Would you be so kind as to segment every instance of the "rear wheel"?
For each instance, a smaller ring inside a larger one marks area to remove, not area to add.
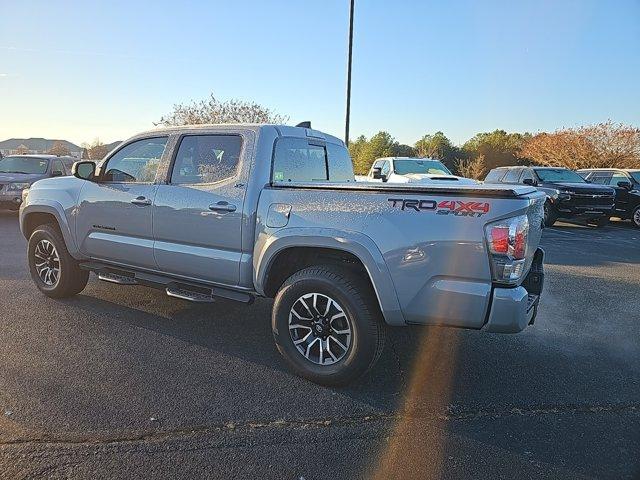
[[[28,245],[28,260],[30,272],[34,282],[40,291],[51,298],[63,298],[75,295],[84,289],[88,281],[89,272],[79,268],[78,264],[68,252],[61,234],[54,225],[47,224],[37,227],[30,237]]]
[[[544,205],[544,225],[547,227],[552,227],[557,220],[557,213],[548,200]]]
[[[272,319],[272,327],[275,341],[280,352],[296,373],[314,382],[325,385],[343,385],[362,375],[374,365],[384,348],[385,329],[376,299],[368,284],[346,270],[330,266],[315,266],[299,271],[286,280],[276,296]]]
[[[640,206],[638,206],[634,211],[634,212],[631,218],[633,223],[634,224],[636,228],[640,228]]]

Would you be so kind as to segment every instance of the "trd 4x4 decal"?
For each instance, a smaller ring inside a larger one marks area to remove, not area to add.
[[[392,207],[398,207],[402,210],[413,210],[418,212],[425,211],[433,211],[439,215],[449,215],[473,217],[480,217],[490,211],[490,204],[487,202],[463,201],[459,200],[448,200],[437,202],[433,200],[400,199],[394,198],[389,198],[388,201],[392,203]]]

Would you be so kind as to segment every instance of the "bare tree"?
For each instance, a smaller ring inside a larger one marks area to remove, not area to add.
[[[70,150],[69,149],[62,141],[58,140],[55,140],[51,148],[47,153],[52,155],[61,156],[66,156],[70,154]]]
[[[222,101],[216,99],[212,93],[208,99],[186,104],[176,104],[170,114],[162,117],[155,125],[169,126],[199,124],[257,123],[284,123],[288,121],[288,117],[275,113],[271,110],[254,102],[233,99]]]
[[[520,152],[521,156],[529,158],[533,162],[540,165],[557,166],[563,166],[571,169],[607,167],[626,168],[635,168],[640,167],[640,129],[620,124],[615,124],[610,121],[605,123],[573,129],[565,129],[550,133],[539,133],[527,141]]]
[[[83,144],[83,158],[85,157],[90,160],[101,160],[109,153],[106,145],[105,145],[97,138],[90,144]]]
[[[456,167],[458,174],[464,177],[480,180],[485,177],[487,169],[484,155],[481,154],[473,159],[460,159],[456,161]]]

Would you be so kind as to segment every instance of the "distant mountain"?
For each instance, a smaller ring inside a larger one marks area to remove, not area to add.
[[[81,147],[65,140],[61,140],[40,138],[31,138],[25,139],[13,138],[0,142],[0,151],[11,151],[16,150],[22,145],[26,147],[31,151],[35,153],[45,153],[50,150],[55,142],[60,142],[73,153],[79,153],[83,150]]]

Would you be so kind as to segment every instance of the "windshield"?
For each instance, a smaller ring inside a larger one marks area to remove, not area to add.
[[[7,157],[0,159],[0,173],[11,173],[34,174],[46,174],[49,162],[47,159],[19,156],[15,156],[13,157]]]
[[[416,174],[438,174],[451,175],[451,173],[440,161],[434,160],[407,159],[405,160],[394,160],[394,172],[399,175]]]
[[[535,171],[541,182],[550,183],[562,183],[566,182],[575,183],[586,183],[584,179],[579,175],[575,172],[567,169],[557,168],[559,169],[536,169]]]

